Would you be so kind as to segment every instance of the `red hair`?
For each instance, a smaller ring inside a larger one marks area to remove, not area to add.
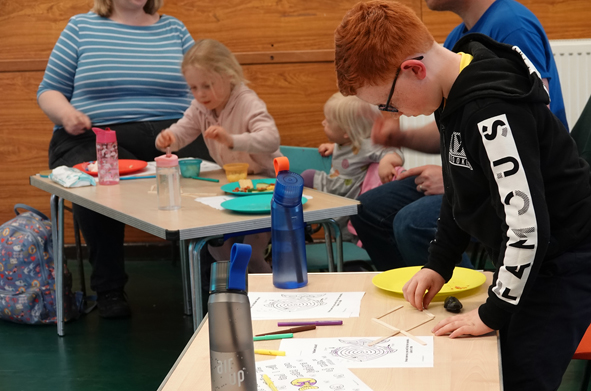
[[[357,3],[345,16],[335,32],[335,63],[339,90],[344,95],[355,95],[358,88],[368,85],[376,85],[390,78],[405,59],[413,55],[427,51],[431,48],[435,40],[426,27],[412,9],[400,3],[392,1],[375,0],[364,3]]]

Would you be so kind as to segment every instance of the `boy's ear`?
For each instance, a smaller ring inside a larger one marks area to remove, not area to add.
[[[412,72],[418,80],[423,80],[426,76],[427,73],[425,64],[422,61],[418,60],[412,59],[410,60],[404,61],[401,65],[401,69],[406,71],[407,70],[411,70]]]

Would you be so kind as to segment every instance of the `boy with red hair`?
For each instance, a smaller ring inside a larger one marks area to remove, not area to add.
[[[451,277],[455,266],[472,236],[485,245],[497,267],[487,301],[475,310],[443,320],[432,331],[438,336],[482,335],[495,330],[500,330],[504,390],[556,390],[576,348],[591,320],[591,191],[589,167],[578,155],[575,145],[561,122],[548,109],[548,94],[536,69],[518,47],[498,43],[481,34],[469,34],[459,40],[452,52],[438,45],[411,9],[397,2],[372,1],[357,4],[345,17],[335,33],[335,62],[339,88],[343,94],[355,95],[385,111],[413,116],[434,113],[439,130],[445,192],[436,237],[429,249],[429,261],[403,288],[405,298],[417,309],[427,308],[434,296]]]

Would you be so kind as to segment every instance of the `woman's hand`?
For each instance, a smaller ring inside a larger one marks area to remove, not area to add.
[[[412,277],[403,287],[404,298],[414,307],[421,311],[427,309],[434,296],[441,290],[445,282],[442,276],[434,270],[426,268],[423,268]]]
[[[75,136],[84,133],[87,129],[91,129],[92,125],[90,118],[88,116],[72,107],[71,110],[67,110],[62,117],[62,125],[68,134]]]
[[[432,332],[437,336],[448,334],[450,334],[450,339],[464,335],[468,335],[479,336],[494,331],[494,330],[485,325],[480,318],[478,313],[478,309],[475,309],[464,314],[453,316],[445,319],[441,321],[433,328]]]
[[[330,156],[332,155],[334,151],[335,145],[334,143],[322,143],[318,148],[318,150],[321,156],[326,157]]]
[[[213,125],[206,130],[203,135],[205,138],[212,139],[227,146],[230,149],[234,147],[233,138],[223,127],[217,125]]]
[[[172,145],[176,141],[175,138],[174,133],[168,129],[164,129],[166,130],[161,131],[159,135],[157,136],[155,144],[156,144],[156,148],[163,151],[168,147]]]

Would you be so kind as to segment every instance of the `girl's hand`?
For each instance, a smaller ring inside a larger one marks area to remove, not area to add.
[[[478,308],[464,314],[450,317],[445,319],[440,322],[433,328],[432,332],[437,336],[448,334],[450,334],[450,338],[454,338],[463,335],[468,335],[479,336],[494,331],[494,330],[485,325],[480,318],[478,312]]]
[[[173,132],[168,129],[164,129],[166,130],[161,131],[159,135],[157,136],[155,144],[156,144],[157,149],[161,150],[165,150],[168,147],[172,145],[176,141]]]
[[[442,276],[434,270],[426,268],[423,268],[412,277],[403,287],[404,298],[414,307],[421,311],[427,308],[434,297],[442,288],[445,282]]]
[[[227,146],[229,148],[233,148],[234,144],[233,142],[233,138],[222,126],[213,125],[208,128],[203,134],[205,138],[212,139]]]
[[[67,111],[65,115],[62,118],[62,124],[67,133],[74,136],[84,133],[86,129],[91,129],[92,125],[90,118],[86,115],[78,110],[73,109]]]
[[[396,168],[402,164],[402,158],[396,153],[387,153],[380,161],[378,167],[378,174],[380,179],[383,184],[392,181],[397,175],[400,170]]]
[[[325,157],[330,156],[333,154],[335,146],[334,143],[322,143],[318,148],[320,155]]]

